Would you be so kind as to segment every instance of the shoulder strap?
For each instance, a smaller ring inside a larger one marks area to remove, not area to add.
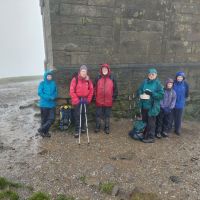
[[[101,79],[101,75],[99,74],[98,74],[95,79],[94,84],[95,87],[100,79]]]

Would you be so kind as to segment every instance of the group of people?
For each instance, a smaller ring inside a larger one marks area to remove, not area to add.
[[[188,84],[185,79],[185,73],[181,71],[176,73],[175,80],[168,78],[165,83],[164,88],[158,78],[157,70],[153,68],[148,70],[148,74],[146,79],[142,83],[139,88],[137,92],[137,96],[139,97],[139,106],[141,111],[141,115],[142,116],[138,115],[133,130],[129,134],[132,138],[141,140],[145,143],[151,143],[155,142],[155,137],[160,138],[164,137],[168,137],[169,132],[171,132],[173,125],[175,134],[180,135],[181,131],[181,126],[182,118],[186,100],[189,96],[189,88]]]
[[[177,72],[174,80],[170,78],[167,79],[164,88],[163,86],[158,78],[158,74],[156,69],[152,68],[148,70],[147,77],[140,86],[137,91],[138,102],[138,106],[140,109],[140,113],[137,117],[134,127],[130,134],[135,138],[135,136],[146,143],[153,143],[156,138],[167,137],[174,124],[174,130],[177,135],[180,135],[181,131],[181,123],[186,100],[189,96],[189,89],[188,84],[186,81],[184,72]],[[100,132],[102,125],[101,121],[104,120],[103,129],[106,134],[110,134],[110,117],[113,104],[118,95],[117,83],[111,71],[109,64],[106,63],[101,65],[99,73],[93,82],[89,77],[87,72],[88,70],[86,65],[82,65],[77,75],[72,78],[70,85],[70,92],[71,102],[74,108],[75,130],[74,137],[78,137],[80,133],[86,133],[85,112],[81,105],[89,105],[93,99],[95,100],[96,110],[96,124],[95,131],[96,133]],[[56,99],[58,95],[57,90],[57,86],[53,78],[52,72],[46,72],[44,75],[44,79],[39,85],[38,90],[38,94],[40,97],[41,119],[41,125],[37,132],[43,137],[51,137],[49,130],[55,119],[55,115]]]
[[[99,133],[102,127],[106,135],[110,133],[110,118],[112,106],[118,95],[117,83],[111,71],[109,64],[105,63],[100,66],[100,70],[94,82],[89,78],[88,74],[88,70],[86,65],[82,65],[79,70],[78,74],[73,77],[70,84],[70,91],[71,103],[74,108],[75,130],[74,137],[77,138],[80,133],[86,133],[86,128],[85,111],[81,105],[85,105],[86,107],[90,104],[93,99],[95,99],[96,105],[96,122],[95,133]],[[55,82],[53,79],[52,72],[47,72],[44,76],[44,80],[40,84],[38,88],[38,94],[40,97],[41,119],[41,125],[37,132],[44,137],[51,137],[49,130],[55,119],[55,101],[57,97],[57,87]],[[101,124],[102,118],[104,122],[103,126]]]

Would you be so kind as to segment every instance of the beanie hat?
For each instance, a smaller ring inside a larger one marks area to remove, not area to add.
[[[170,78],[169,77],[166,81],[166,85],[169,83],[174,83],[174,80]]]
[[[180,71],[176,73],[176,77],[181,76],[184,78],[185,78],[185,73],[182,71]]]
[[[85,70],[87,71],[88,70],[86,65],[82,65],[80,68],[80,71]]]
[[[157,74],[157,70],[154,68],[152,68],[148,70],[148,74],[153,74],[153,73]]]

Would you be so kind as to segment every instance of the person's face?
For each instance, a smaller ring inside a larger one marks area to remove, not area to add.
[[[52,80],[52,75],[48,74],[50,75],[47,75],[47,80],[50,81]]]
[[[167,83],[167,88],[170,89],[173,87],[173,83]]]
[[[177,76],[177,81],[179,82],[183,81],[183,77],[181,76]]]
[[[149,73],[148,76],[149,79],[152,80],[156,79],[157,75],[156,73]]]
[[[82,70],[80,71],[80,75],[82,78],[86,78],[87,74],[87,70]]]
[[[107,67],[103,67],[102,70],[103,75],[107,75],[108,73],[108,68]]]

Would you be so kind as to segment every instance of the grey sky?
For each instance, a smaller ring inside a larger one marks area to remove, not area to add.
[[[43,40],[42,19],[40,13],[39,0],[0,0],[0,77],[22,76],[27,75],[35,75],[43,73],[44,59],[44,44]]]

